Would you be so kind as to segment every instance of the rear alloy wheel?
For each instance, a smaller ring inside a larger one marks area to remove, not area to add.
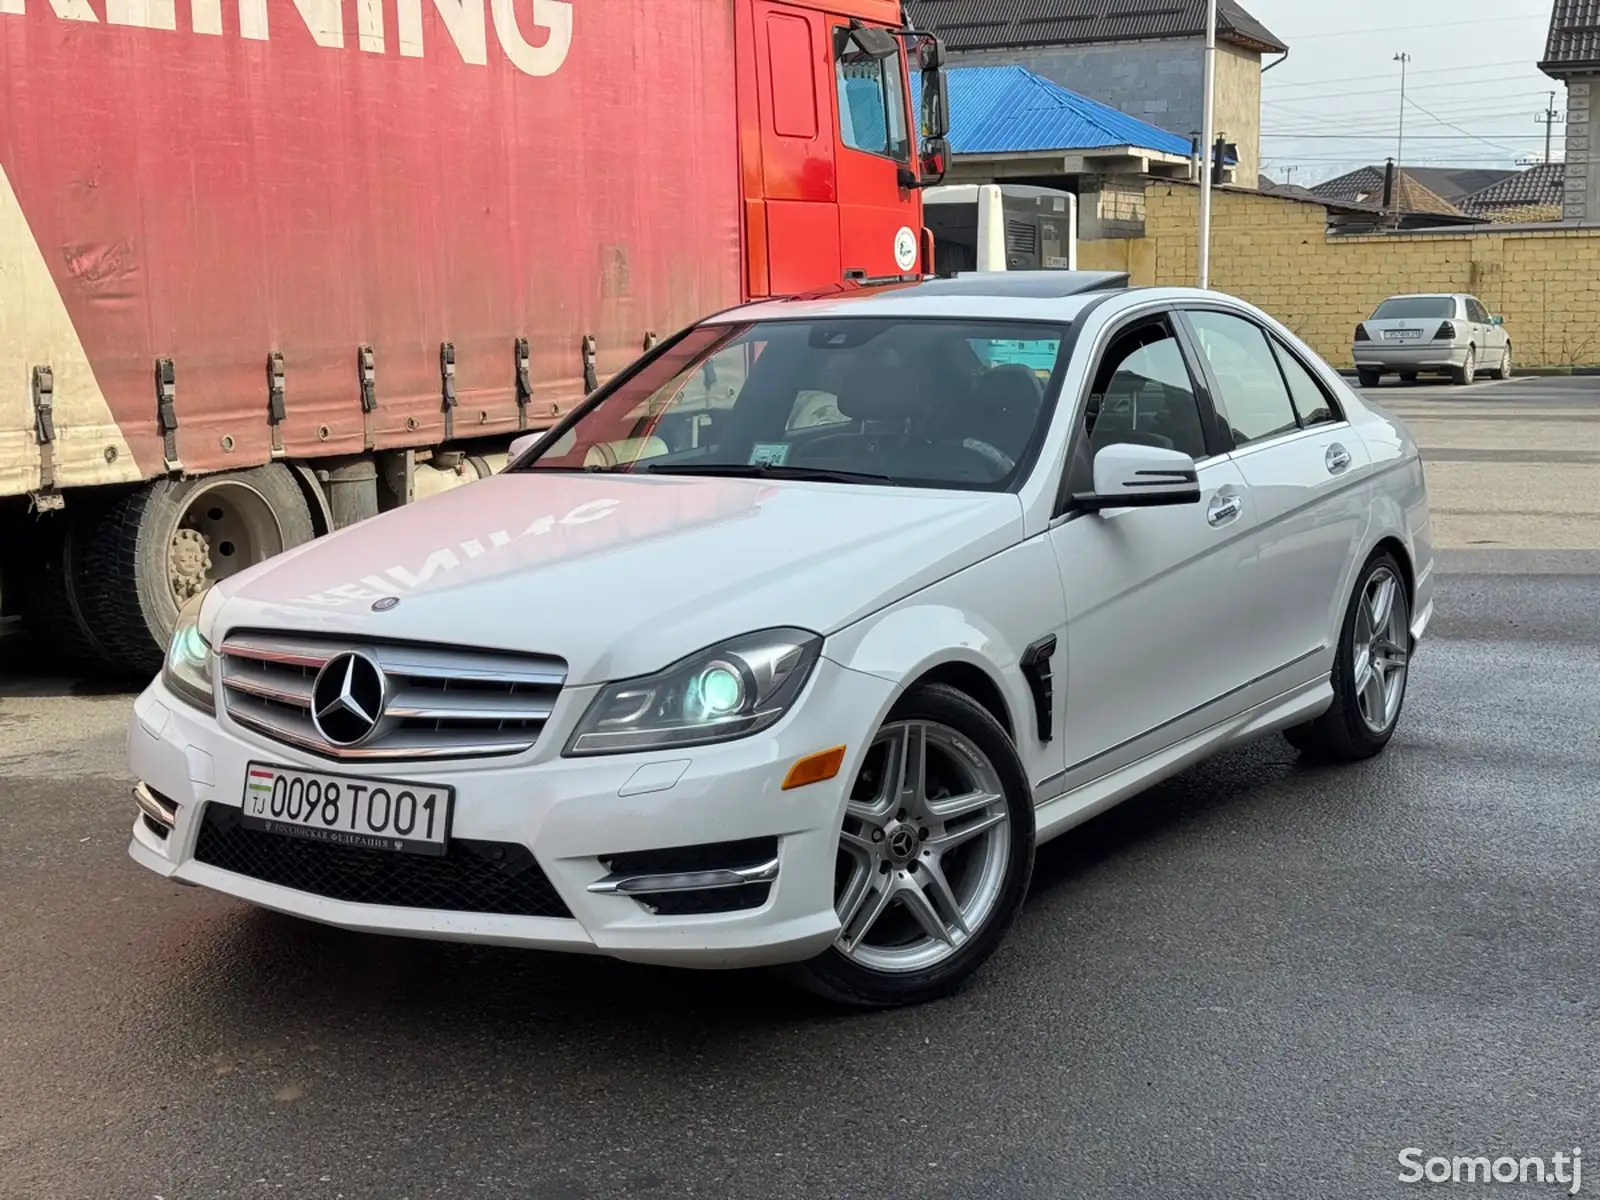
[[[158,672],[180,608],[212,584],[315,537],[310,508],[291,472],[278,463],[243,471],[185,480],[160,479],[114,501],[96,524],[92,546],[85,546],[86,565],[93,568],[86,585],[85,609],[107,649],[122,668],[148,675]]]
[[[1494,372],[1494,378],[1502,381],[1512,379],[1513,367],[1512,349],[1508,343],[1503,352],[1499,364]]]
[[[1358,369],[1359,383],[1362,388],[1376,388],[1380,386],[1381,376],[1377,371],[1365,369]]]
[[[1391,740],[1404,704],[1412,646],[1409,597],[1400,566],[1389,552],[1380,552],[1366,564],[1346,616],[1332,672],[1334,704],[1318,719],[1285,731],[1285,736],[1296,749],[1315,757],[1351,761],[1377,755]]]
[[[1462,366],[1453,370],[1453,381],[1460,386],[1470,385],[1475,382],[1477,371],[1477,358],[1475,348],[1469,347],[1468,353]]]
[[[1031,877],[1034,843],[1033,811],[1025,774],[1009,737],[992,716],[963,693],[941,684],[915,687],[897,706],[870,746],[846,807],[837,856],[835,904],[841,928],[833,948],[791,970],[801,984],[832,1000],[860,1006],[880,1007],[921,1003],[956,991],[998,947],[1020,908]]]

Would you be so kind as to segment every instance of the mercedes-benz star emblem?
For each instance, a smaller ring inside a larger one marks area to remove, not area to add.
[[[376,612],[387,612],[399,605],[400,599],[395,596],[386,596],[374,601],[371,605],[371,611]]]
[[[388,688],[387,679],[379,666],[363,653],[347,652],[332,657],[319,672],[312,687],[312,717],[314,726],[324,739],[334,746],[353,747],[369,739],[377,729],[383,717]]]

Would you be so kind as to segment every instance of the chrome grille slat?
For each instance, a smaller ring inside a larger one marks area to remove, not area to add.
[[[242,632],[225,637],[220,648],[222,692],[226,713],[239,724],[272,739],[329,758],[359,761],[477,757],[519,753],[533,748],[565,682],[566,663],[550,656],[501,654],[477,649],[374,642],[316,636]],[[313,690],[318,671],[337,655],[357,651],[379,665],[390,685],[378,731],[358,746],[336,746],[323,738],[312,718]]]

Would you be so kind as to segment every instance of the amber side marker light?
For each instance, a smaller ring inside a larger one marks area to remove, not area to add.
[[[784,791],[828,780],[836,776],[841,769],[846,750],[846,746],[838,746],[828,750],[814,753],[797,760],[789,770],[782,785]]]

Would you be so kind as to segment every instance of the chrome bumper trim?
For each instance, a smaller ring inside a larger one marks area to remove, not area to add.
[[[779,872],[779,860],[775,858],[768,862],[745,868],[687,872],[623,875],[610,875],[588,886],[588,892],[598,894],[623,894],[627,895],[689,892],[766,883],[775,880]]]

